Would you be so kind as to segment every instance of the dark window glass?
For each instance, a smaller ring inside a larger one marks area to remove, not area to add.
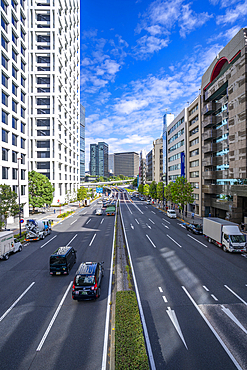
[[[8,161],[8,150],[6,148],[2,148],[2,160],[4,161]]]
[[[8,24],[2,16],[1,19],[1,25],[3,29],[7,32],[7,28]]]
[[[17,146],[17,138],[18,136],[14,134],[12,134],[12,145]]]
[[[17,163],[17,157],[18,153],[14,151],[12,151],[12,161],[13,163]]]
[[[8,114],[4,111],[2,109],[2,123],[8,124]]]
[[[50,43],[50,35],[38,35],[37,38],[37,42],[45,42]]]
[[[8,179],[8,168],[6,167],[2,167],[2,179]]]
[[[50,141],[46,140],[47,141],[37,141],[37,148],[50,148]]]
[[[37,20],[40,21],[50,21],[50,14],[37,14]]]
[[[3,105],[8,106],[8,97],[2,90],[2,104],[5,104]]]
[[[50,126],[50,120],[48,119],[37,119],[37,126]]]
[[[49,85],[50,83],[50,77],[38,77],[37,80],[37,84],[44,84]]]
[[[7,89],[8,87],[8,78],[3,72],[2,75],[2,85],[4,85]]]
[[[50,105],[50,98],[37,98],[37,105]]]
[[[12,117],[12,128],[17,129],[17,124],[18,120],[14,117]]]
[[[8,61],[6,57],[2,54],[2,65],[7,71],[8,69]]]
[[[50,162],[37,162],[37,169],[50,169]]]

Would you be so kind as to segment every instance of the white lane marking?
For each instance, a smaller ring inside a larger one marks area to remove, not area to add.
[[[162,294],[163,290],[161,287],[158,287],[159,290]]]
[[[77,219],[73,221],[70,225],[74,224],[78,219]]]
[[[230,358],[238,370],[243,370],[242,368],[232,354],[226,345],[220,337],[209,321],[200,309],[189,293],[183,285],[182,288],[186,294],[193,304],[196,309],[204,320],[208,326],[219,342]]]
[[[87,224],[92,220],[90,219],[85,223]]]
[[[133,230],[134,228],[134,227],[131,223],[130,225]]]
[[[35,283],[36,282],[32,282],[29,286],[19,297],[9,308],[0,318],[0,323],[7,315],[15,306],[21,299],[29,290]]]
[[[152,221],[149,217],[149,221],[154,224],[156,224]]]
[[[166,225],[162,223],[163,226],[169,229],[170,228]]]
[[[195,238],[188,234],[186,235],[191,238],[200,244],[207,248],[207,245],[206,245]]]
[[[126,205],[130,213],[133,214],[128,205],[126,202],[126,200],[123,201],[125,201],[125,205]]]
[[[139,226],[139,222],[136,218],[135,220]]]
[[[226,285],[223,285],[233,294],[241,301],[246,305],[247,305],[247,303],[239,296],[231,289]]]
[[[168,308],[166,311],[174,326],[176,330],[184,344],[187,350],[188,350],[188,347],[187,346],[184,338],[179,324],[174,310],[170,310],[172,309],[169,307]]]
[[[96,233],[95,233],[89,245],[90,246],[91,246],[96,236]]]
[[[105,218],[103,218],[100,223],[101,225],[103,223],[104,219]]]
[[[77,237],[77,233],[69,242],[66,246],[66,248],[69,244],[70,246],[70,243]]]
[[[50,322],[49,326],[47,327],[46,331],[43,336],[36,350],[36,351],[40,351],[51,329],[60,310],[67,295],[70,289],[73,282],[74,281],[71,281],[58,307],[53,316],[51,321]]]
[[[138,209],[141,214],[144,214],[135,203],[132,204]]]
[[[237,326],[247,334],[247,330],[244,327],[235,316],[228,308],[225,308],[222,304],[221,307],[224,313],[233,321],[234,321]]]
[[[87,214],[87,211],[83,213],[83,215]]]
[[[219,301],[218,300],[212,293],[211,296],[215,301]]]
[[[154,214],[157,214],[153,211],[150,211]]]
[[[181,248],[183,247],[172,238],[167,234],[168,239],[169,238],[176,244]]]
[[[166,297],[164,296],[162,296],[163,299],[166,304],[168,302]]]
[[[151,226],[146,223],[147,226],[150,230],[151,228]]]
[[[181,227],[186,229],[186,228],[183,224],[179,224],[180,227],[181,225]]]
[[[171,223],[167,220],[163,218],[162,219],[162,220],[168,223],[169,224]]]
[[[205,286],[202,287],[208,292],[210,290]]]
[[[146,235],[146,236],[149,240],[152,245],[156,248],[155,244],[154,244],[148,235]]]
[[[103,348],[102,363],[101,370],[106,370],[108,359],[108,344],[109,332],[110,318],[111,300],[112,283],[113,269],[113,265],[114,247],[115,243],[116,227],[116,214],[115,216],[114,229],[113,236],[112,245],[111,264],[109,274],[109,280],[108,291],[107,304],[105,322],[105,326],[104,341]],[[133,273],[133,269],[131,265],[132,271]]]
[[[56,235],[54,236],[52,237],[54,238],[52,238],[44,244],[41,246],[39,247],[42,248],[50,242],[55,238],[58,236]]]
[[[132,274],[135,287],[136,296],[138,303],[139,311],[143,329],[144,334],[145,338],[146,346],[148,354],[151,370],[156,370],[156,368],[153,355],[150,341],[148,333],[147,327],[143,310],[141,302],[140,296],[136,279],[130,251],[128,243],[128,241],[125,228],[123,223],[124,236],[125,236],[126,245],[128,252],[130,262]],[[121,206],[120,207],[120,212],[122,218]],[[107,337],[107,342],[106,347],[108,343],[108,339]],[[105,368],[102,367],[102,370],[105,370]],[[115,229],[114,231],[114,236],[115,234]],[[108,288],[111,289],[111,288],[112,287]],[[104,352],[107,353],[107,351]]]

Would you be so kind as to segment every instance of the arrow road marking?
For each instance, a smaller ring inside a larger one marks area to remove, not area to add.
[[[174,310],[170,310],[172,309],[169,307],[168,308],[166,311],[174,326],[176,330],[184,344],[187,350],[188,350],[188,347],[187,346],[184,338],[179,324]]]
[[[235,316],[228,308],[225,308],[222,304],[221,306],[223,311],[230,319],[234,321],[237,326],[244,331],[245,334],[247,334],[247,331]]]
[[[133,230],[134,228],[134,227],[131,223],[130,225]]]

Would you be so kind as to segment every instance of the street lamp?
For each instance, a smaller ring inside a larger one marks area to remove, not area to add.
[[[21,217],[21,210],[20,195],[20,174],[19,165],[19,161],[23,159],[20,156],[18,159],[17,157],[18,167],[18,195],[19,211],[19,236],[21,239],[21,221],[20,223]]]

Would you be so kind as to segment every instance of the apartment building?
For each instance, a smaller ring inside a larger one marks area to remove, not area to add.
[[[243,221],[243,217],[247,217],[247,192],[246,188],[247,170],[247,137],[246,114],[247,110],[246,101],[247,83],[246,79],[247,59],[247,29],[245,28],[240,30],[226,46],[222,49],[206,71],[202,77],[201,91],[202,93],[202,189],[203,215],[208,216],[209,212],[213,216],[230,219],[237,222]]]
[[[84,181],[85,177],[85,109],[80,103],[80,182]]]
[[[147,182],[151,182],[153,181],[152,178],[152,159],[153,161],[152,156],[153,150],[150,150],[147,155],[146,158],[146,178]]]
[[[90,172],[91,176],[97,177],[98,176],[108,177],[108,144],[104,142],[98,142],[98,144],[90,144]]]
[[[168,170],[167,168],[168,178],[168,182],[175,181],[177,177],[185,176],[186,172],[185,164],[186,144],[186,136],[187,114],[187,109],[183,109],[173,121],[167,129],[167,162]]]
[[[141,184],[145,185],[146,183],[146,152],[147,151],[143,150],[140,152],[140,156],[139,173],[139,180]]]
[[[167,152],[167,127],[171,124],[174,119],[174,114],[169,114],[165,113],[163,117],[163,135],[162,133],[163,141],[163,180],[166,186],[168,183],[168,172],[167,174],[168,169]]]
[[[28,132],[27,127],[27,78],[28,74],[27,61],[27,44],[28,40],[27,35],[26,2],[23,0],[17,0],[13,1],[1,0],[1,101],[1,133],[0,148],[1,152],[0,167],[0,184],[10,185],[12,189],[20,196],[20,202],[23,206],[23,212],[22,216],[26,217],[29,215],[28,192],[28,160],[27,156],[28,152],[27,137]]]
[[[139,157],[138,153],[132,152],[125,152],[121,153],[114,153],[114,175],[117,176],[121,174],[125,176],[132,177],[136,177],[139,173]]]
[[[201,175],[202,177],[201,168],[202,168],[201,155],[201,98],[200,94],[186,109],[187,111],[186,131],[187,132],[186,139],[186,158],[185,156],[186,164],[186,177],[187,181],[193,185],[194,193],[193,191],[194,203],[192,204],[188,204],[188,211],[193,212],[201,216],[202,203],[201,190]]]
[[[55,189],[53,203],[63,202],[68,191],[72,193],[78,189],[80,182],[80,104],[79,100],[80,84],[80,46],[79,29],[80,17],[80,0],[41,0],[37,2],[33,0],[28,0],[27,5],[28,9],[28,87],[29,91],[28,114],[28,128],[29,144],[28,148],[29,170],[34,170],[48,177]]]
[[[160,138],[153,141],[152,160],[152,181],[154,181],[157,183],[163,180],[163,140],[164,139]]]

